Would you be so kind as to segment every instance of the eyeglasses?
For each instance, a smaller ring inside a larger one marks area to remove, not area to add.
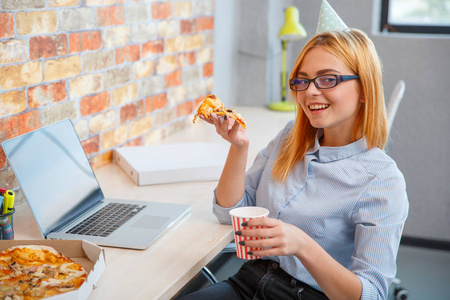
[[[319,89],[327,89],[332,88],[342,82],[354,79],[358,79],[360,77],[357,75],[322,75],[313,79],[301,78],[294,78],[290,79],[289,83],[290,85],[290,89],[296,91],[303,91],[308,89],[311,82],[314,82],[314,85]]]

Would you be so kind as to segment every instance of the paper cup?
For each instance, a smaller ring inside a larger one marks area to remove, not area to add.
[[[246,221],[251,219],[260,218],[264,218],[268,217],[269,211],[268,209],[260,207],[248,206],[250,207],[242,207],[233,209],[229,212],[231,216],[234,232],[239,231],[243,228],[241,224]],[[239,244],[240,241],[261,239],[260,238],[250,237],[246,237],[234,235],[235,242],[237,255],[239,258],[248,260],[261,258],[258,256],[250,255],[246,253],[249,251],[257,250],[258,248],[249,247],[243,246]],[[264,228],[262,227],[255,227],[258,228]],[[253,228],[252,226],[247,228]]]

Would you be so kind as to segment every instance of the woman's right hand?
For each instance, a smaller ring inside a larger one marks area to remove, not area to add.
[[[209,123],[214,125],[218,134],[223,138],[229,142],[233,146],[238,148],[247,147],[249,143],[248,137],[244,128],[237,122],[233,119],[225,115],[224,117],[218,116],[214,113],[211,112],[210,119],[205,118],[202,114],[200,117],[201,119]]]
[[[210,120],[203,116],[200,116],[203,120],[215,126],[217,132],[220,136],[231,144],[230,148],[216,191],[216,199],[218,204],[223,207],[233,207],[242,198],[245,192],[245,173],[247,160],[249,141],[246,131],[240,124],[230,117],[225,117],[218,116],[212,112]]]

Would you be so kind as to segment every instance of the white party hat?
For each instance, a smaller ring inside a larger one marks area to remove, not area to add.
[[[322,0],[319,16],[319,20],[316,32],[316,34],[323,32],[330,31],[342,31],[348,29],[347,25],[345,24],[326,0]]]

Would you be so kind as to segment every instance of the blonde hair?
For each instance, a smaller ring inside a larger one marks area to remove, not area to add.
[[[359,80],[361,84],[363,95],[365,101],[361,107],[353,129],[353,136],[354,140],[365,137],[369,149],[375,147],[383,149],[387,141],[388,135],[387,122],[382,82],[382,70],[381,63],[372,41],[361,31],[356,29],[350,29],[345,31],[321,33],[315,36],[306,44],[297,58],[289,79],[297,77],[301,64],[306,54],[313,48],[322,47],[334,55],[343,62],[346,67],[359,76]],[[279,181],[285,181],[294,166],[302,160],[307,150],[314,144],[317,128],[312,127],[308,119],[297,100],[296,91],[291,91],[291,95],[297,107],[297,113],[293,129],[285,138],[283,142],[273,169],[273,177]]]

